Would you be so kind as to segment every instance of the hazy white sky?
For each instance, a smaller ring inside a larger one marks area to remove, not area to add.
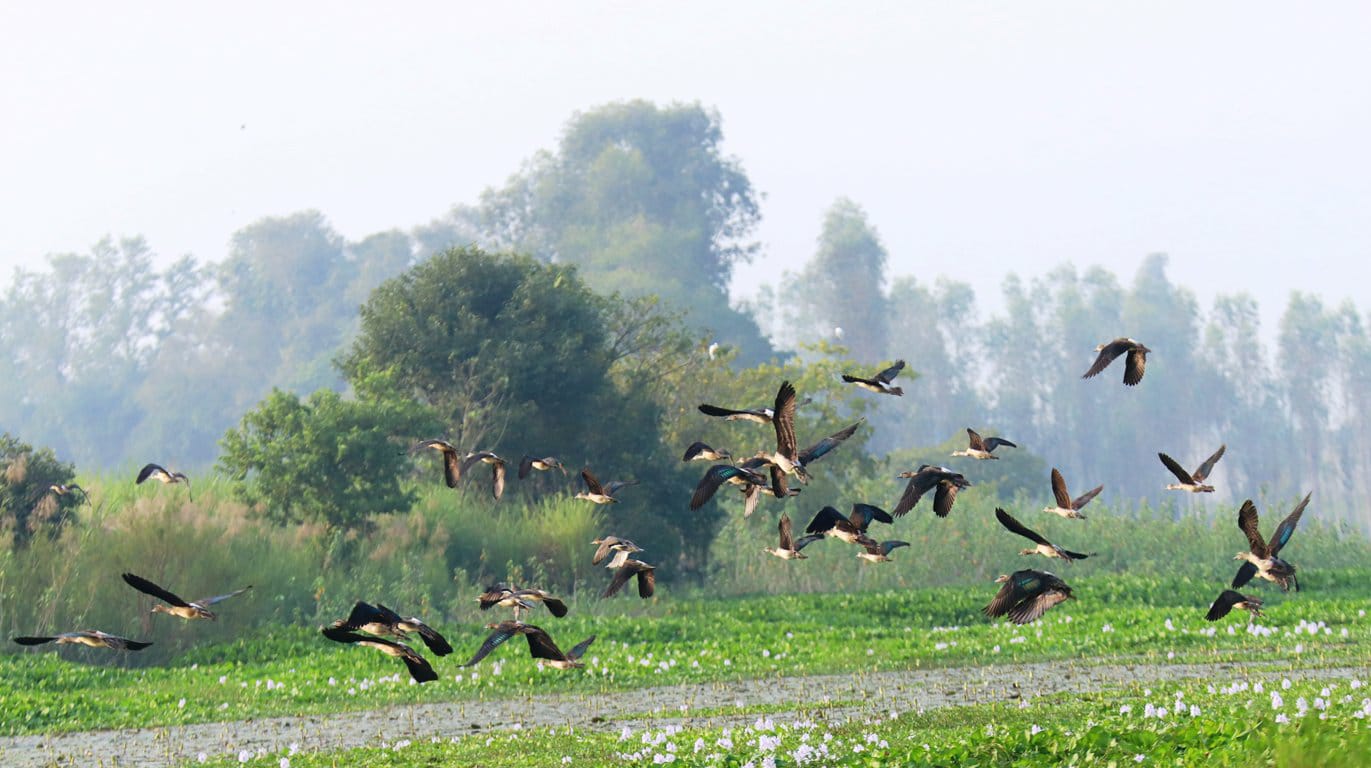
[[[769,279],[811,255],[824,209],[840,194],[862,203],[885,240],[895,274],[950,275],[975,285],[983,307],[994,306],[1005,273],[1035,274],[1064,261],[1109,266],[1129,281],[1144,253],[1171,253],[1173,279],[1193,286],[1206,304],[1215,290],[1252,292],[1271,321],[1293,287],[1368,306],[1371,252],[1371,6],[1358,2],[922,2],[886,3],[697,2],[686,4],[628,2],[302,3],[6,3],[0,11],[0,287],[16,265],[39,266],[46,253],[84,250],[103,235],[143,234],[163,257],[223,258],[232,231],[263,216],[318,208],[349,238],[422,223],[500,183],[537,149],[552,147],[571,113],[613,100],[698,101],[721,111],[727,145],[764,195],[763,258],[739,273],[742,280]]]

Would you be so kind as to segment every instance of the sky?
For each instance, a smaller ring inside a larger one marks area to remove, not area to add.
[[[1371,309],[1371,5],[1357,2],[712,2],[682,4],[627,2],[405,3],[7,3],[0,10],[0,289],[18,266],[39,269],[48,253],[83,251],[103,236],[143,235],[166,262],[182,254],[221,260],[232,232],[262,217],[317,208],[349,239],[424,223],[504,182],[535,151],[553,148],[571,115],[619,99],[701,103],[722,115],[726,152],[738,159],[762,197],[761,256],[735,274],[734,295],[745,295],[811,256],[825,209],[842,195],[862,204],[890,252],[891,274],[959,279],[974,286],[983,312],[993,311],[1006,274],[1038,275],[1062,263],[1106,266],[1128,283],[1146,253],[1170,253],[1170,275],[1208,304],[1215,293],[1249,292],[1261,302],[1268,335],[1292,289]]]

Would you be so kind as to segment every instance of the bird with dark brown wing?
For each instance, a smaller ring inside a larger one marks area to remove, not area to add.
[[[972,484],[961,474],[945,467],[925,465],[912,472],[903,472],[897,477],[910,479],[901,497],[891,511],[892,516],[901,517],[914,507],[926,492],[936,489],[933,508],[937,517],[945,517],[949,514],[959,490],[965,489]]]
[[[91,647],[125,651],[139,651],[153,644],[151,641],[137,641],[96,630],[82,630],[47,636],[22,636],[12,638],[13,642],[22,645],[31,646],[49,643],[62,644],[77,644]]]
[[[182,483],[186,485],[189,494],[191,482],[188,476],[181,472],[169,470],[158,464],[150,463],[144,466],[137,475],[135,483],[141,484],[150,479],[156,480],[164,485]]]
[[[527,478],[534,469],[543,472],[557,470],[566,476],[566,469],[560,460],[555,457],[549,456],[540,458],[524,455],[520,461],[518,472],[518,478],[522,480]]]
[[[1211,605],[1205,617],[1207,621],[1215,621],[1227,615],[1235,608],[1246,610],[1251,613],[1253,618],[1262,617],[1261,609],[1263,602],[1259,599],[1244,595],[1230,589],[1225,589]]]
[[[1051,507],[1045,507],[1043,511],[1071,519],[1086,519],[1079,510],[1085,506],[1103,490],[1102,484],[1082,494],[1074,499],[1069,495],[1064,478],[1058,469],[1053,468],[1050,475],[1052,488],[1056,505]]]
[[[229,593],[200,599],[195,601],[188,601],[146,579],[131,573],[122,573],[123,580],[135,589],[165,602],[168,605],[156,604],[150,610],[154,613],[164,613],[183,619],[203,619],[216,620],[217,616],[209,607],[220,602],[239,595],[252,588],[252,584]]]
[[[443,440],[435,439],[430,439],[422,441],[415,445],[411,452],[424,449],[430,449],[440,452],[443,457],[445,482],[449,488],[457,488],[462,476],[462,460],[458,450],[451,444]]]
[[[630,554],[638,553],[644,551],[643,549],[630,540],[615,536],[606,536],[594,540],[590,543],[597,545],[597,549],[592,559],[592,565],[599,565],[608,557],[610,552],[615,552],[614,556],[605,567],[612,569],[616,569],[624,564]]]
[[[638,594],[644,599],[652,597],[655,591],[655,567],[637,560],[629,559],[615,571],[610,583],[602,594],[603,599],[615,596],[631,578],[637,576]]]
[[[479,463],[484,463],[492,466],[492,492],[494,499],[498,501],[502,496],[505,485],[506,461],[491,451],[475,451],[468,454],[463,460],[461,466],[461,474],[466,475],[472,467]]]
[[[428,661],[408,645],[383,638],[356,632],[344,626],[331,626],[321,629],[321,633],[328,639],[335,642],[373,648],[389,656],[400,659],[406,666],[415,682],[420,683],[431,682],[439,678]]]
[[[587,490],[576,493],[575,498],[590,501],[596,504],[618,503],[618,500],[615,495],[621,489],[625,487],[638,484],[638,481],[612,481],[602,484],[586,467],[580,473]]]
[[[791,519],[783,513],[778,524],[779,543],[777,547],[771,548],[764,548],[763,551],[784,560],[803,559],[808,557],[801,552],[805,547],[825,537],[821,534],[813,534],[804,536],[797,540],[793,536]]]
[[[968,449],[955,451],[950,455],[973,458],[979,460],[998,460],[998,456],[993,455],[993,451],[999,446],[1012,447],[1018,447],[1015,443],[999,437],[984,438],[973,429],[967,428],[969,443]]]
[[[852,505],[851,516],[844,516],[832,506],[826,506],[820,510],[806,527],[805,533],[836,538],[847,543],[865,545],[867,530],[871,523],[877,521],[889,524],[894,522],[890,514],[873,505],[858,503]]]
[[[721,486],[726,483],[742,487],[751,486],[767,486],[767,478],[759,472],[746,466],[726,464],[715,464],[708,469],[697,485],[692,495],[689,508],[693,510],[698,509],[710,500]],[[765,465],[762,459],[749,460],[759,467]]]
[[[1026,624],[1036,620],[1052,607],[1068,599],[1074,599],[1071,587],[1051,572],[1027,569],[1000,576],[994,582],[1003,584],[998,593],[983,610],[986,616],[993,618],[1007,615],[1015,624]]]
[[[418,634],[426,646],[436,655],[443,656],[452,653],[452,647],[444,637],[436,630],[417,617],[405,617],[381,604],[375,606],[360,600],[354,606],[347,619],[334,621],[331,626],[336,629],[359,630],[377,636],[392,636],[406,641],[411,633]]]
[[[1025,526],[1002,508],[996,508],[996,519],[1007,529],[1032,541],[1036,547],[1021,550],[1020,555],[1026,555],[1039,554],[1049,558],[1058,558],[1070,563],[1074,561],[1088,558],[1090,555],[1067,550],[1050,542],[1034,531]]]
[[[770,453],[758,451],[756,458],[763,460],[770,468],[772,492],[778,498],[788,497],[787,475],[794,476],[802,483],[807,483],[809,477],[799,459],[799,451],[794,426],[796,407],[796,391],[789,381],[783,381],[776,395],[771,423],[774,427],[776,438],[776,450]]]
[[[844,373],[841,377],[844,382],[856,384],[860,388],[879,394],[885,394],[897,396],[903,396],[903,391],[901,387],[892,385],[893,380],[905,366],[905,361],[897,360],[889,367],[881,371],[871,378],[865,378]]]
[[[1250,551],[1238,553],[1233,559],[1245,561],[1238,571],[1232,583],[1234,589],[1241,588],[1255,576],[1276,584],[1287,592],[1292,584],[1298,592],[1299,588],[1295,566],[1277,556],[1290,539],[1312,496],[1311,491],[1278,526],[1268,542],[1260,535],[1258,513],[1252,500],[1245,500],[1239,512],[1238,523],[1249,542]]]
[[[527,639],[531,657],[546,660],[553,668],[564,669],[581,667],[580,658],[596,637],[592,636],[565,653],[559,649],[546,631],[539,627],[518,621],[504,621],[487,624],[485,628],[492,630],[471,659],[461,666],[466,667],[474,666],[505,642],[514,636],[521,635]]]
[[[1221,445],[1219,449],[1207,459],[1192,473],[1188,473],[1173,459],[1165,453],[1158,453],[1159,458],[1163,464],[1180,482],[1165,485],[1166,490],[1180,490],[1195,493],[1210,493],[1214,492],[1214,487],[1204,483],[1215,465],[1223,455],[1226,449],[1226,445]]]
[[[1102,372],[1114,359],[1126,353],[1123,381],[1127,386],[1133,386],[1139,383],[1144,375],[1146,356],[1151,350],[1142,344],[1130,338],[1122,337],[1105,344],[1098,345],[1096,349],[1098,356],[1090,368],[1081,378],[1091,378]]]
[[[732,460],[731,452],[724,450],[717,450],[702,442],[698,441],[691,444],[684,453],[682,460],[686,462],[701,460],[715,462]]]

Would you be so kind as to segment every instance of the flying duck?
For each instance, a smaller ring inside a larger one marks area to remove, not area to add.
[[[1215,487],[1203,483],[1226,449],[1226,445],[1222,445],[1219,449],[1207,459],[1192,473],[1188,473],[1173,459],[1165,453],[1158,453],[1159,458],[1164,465],[1180,482],[1166,485],[1164,489],[1188,491],[1192,493],[1213,492]]]
[[[806,467],[829,453],[852,436],[866,419],[859,419],[858,421],[800,451],[798,457],[800,467]]]
[[[461,466],[461,472],[464,476],[477,462],[491,465],[493,472],[493,478],[492,491],[494,499],[498,501],[501,497],[505,486],[506,464],[505,460],[491,451],[476,451],[468,454],[463,460]]]
[[[1292,583],[1299,592],[1296,567],[1277,556],[1281,549],[1287,544],[1312,496],[1311,491],[1278,526],[1269,541],[1264,541],[1259,531],[1258,512],[1251,500],[1246,500],[1239,511],[1238,524],[1249,541],[1250,551],[1236,554],[1234,559],[1246,561],[1239,569],[1232,583],[1234,589],[1240,588],[1256,576],[1279,585],[1283,591],[1288,591]]]
[[[806,546],[823,538],[823,534],[802,536],[798,541],[793,538],[791,519],[783,513],[778,523],[779,543],[776,548],[764,548],[763,551],[784,560],[803,559],[808,558],[800,552]]]
[[[1070,586],[1050,572],[1026,569],[996,578],[994,582],[1004,584],[993,599],[983,610],[986,616],[993,618],[1007,615],[1015,624],[1027,624],[1040,618],[1048,609],[1068,599],[1075,599]]]
[[[544,471],[559,470],[565,477],[566,471],[561,461],[555,457],[535,458],[524,454],[520,461],[518,472],[518,478],[522,480],[526,478],[532,470]]]
[[[1231,589],[1226,589],[1212,603],[1205,617],[1207,621],[1215,621],[1229,614],[1232,609],[1237,608],[1249,611],[1255,619],[1262,616],[1260,609],[1263,603],[1260,599],[1241,594]]]
[[[431,449],[442,453],[444,462],[445,480],[448,488],[457,488],[462,476],[462,461],[458,450],[451,444],[445,441],[437,439],[428,439],[420,442],[416,445],[414,450]]]
[[[417,633],[428,649],[440,657],[450,654],[453,649],[446,639],[434,629],[417,617],[404,617],[383,605],[374,606],[359,600],[354,606],[347,619],[333,622],[332,627],[353,630],[360,630],[377,636],[390,635],[406,641],[410,633]]]
[[[1069,495],[1065,481],[1058,469],[1053,468],[1050,475],[1056,506],[1052,507],[1045,507],[1043,511],[1071,519],[1086,519],[1079,511],[1102,491],[1103,485],[1098,486],[1074,499]]]
[[[965,450],[954,451],[951,455],[955,457],[968,457],[979,460],[996,460],[1000,458],[992,453],[997,447],[1003,446],[1017,448],[1016,444],[1000,437],[984,438],[971,428],[967,428],[969,447]]]
[[[252,588],[252,584],[229,593],[188,602],[171,592],[133,573],[125,572],[121,576],[125,582],[135,589],[163,601],[169,605],[154,604],[151,611],[155,613],[164,613],[183,619],[202,619],[217,620],[217,615],[209,607],[222,601],[239,595]]]
[[[74,483],[68,484],[58,484],[49,485],[49,492],[59,497],[78,492],[81,494],[84,503],[89,504],[89,497],[86,491],[79,485]]]
[[[717,450],[702,442],[698,441],[691,444],[684,453],[682,461],[687,462],[698,460],[712,461],[713,462],[730,460],[732,458],[731,453],[725,450]]]
[[[690,503],[690,509],[695,510],[706,504],[724,482],[741,486],[767,486],[767,478],[755,469],[727,464],[715,464],[708,469],[693,492]],[[758,469],[766,464],[761,458],[750,460]]]
[[[857,557],[874,563],[890,561],[889,553],[897,548],[910,546],[908,542],[896,540],[878,542],[869,538],[863,538],[862,545],[865,551],[857,553]]]
[[[183,473],[169,471],[160,465],[153,463],[149,463],[142,468],[136,477],[136,484],[141,484],[150,478],[165,484],[185,483],[189,489],[191,480]]]
[[[320,630],[323,635],[331,641],[373,648],[389,656],[403,660],[416,684],[438,680],[438,676],[429,662],[408,645],[383,638],[359,633],[344,626],[331,626]]]
[[[936,488],[933,505],[936,516],[946,517],[952,508],[957,492],[972,485],[962,474],[945,467],[925,465],[912,472],[903,472],[898,477],[909,478],[909,482],[891,513],[895,517],[901,517],[914,507],[925,493]]]
[[[597,545],[597,549],[592,559],[592,565],[600,565],[608,556],[611,551],[615,553],[613,557],[606,567],[614,569],[621,566],[630,554],[642,552],[641,548],[632,541],[615,536],[608,536],[596,539],[590,543]]]
[[[1096,347],[1098,356],[1090,368],[1081,378],[1091,378],[1102,372],[1115,359],[1127,352],[1123,380],[1127,386],[1133,386],[1139,383],[1143,377],[1147,355],[1151,350],[1142,344],[1130,338],[1122,337]]]
[[[137,641],[113,635],[97,630],[81,630],[49,636],[25,636],[12,638],[13,642],[21,645],[30,646],[52,642],[58,644],[78,644],[92,647],[126,651],[139,651],[153,644],[151,641]]]
[[[873,505],[857,503],[852,506],[851,517],[845,517],[832,506],[826,506],[817,513],[806,528],[806,533],[836,538],[847,543],[862,544],[869,526],[874,520],[892,525],[894,519],[883,510]]]
[[[700,404],[697,409],[702,413],[710,416],[721,417],[728,421],[739,420],[751,421],[760,424],[770,424],[774,415],[774,410],[766,407],[742,410],[725,408],[708,404]]]
[[[579,657],[593,640],[593,636],[578,646],[579,652],[574,647],[571,653],[564,654],[555,644],[546,631],[537,626],[517,621],[507,621],[484,625],[491,632],[470,660],[461,666],[466,667],[474,666],[507,640],[517,635],[522,635],[527,638],[531,656],[555,662],[560,661],[567,662],[565,666],[552,664],[563,669],[579,665]]]
[[[794,475],[802,484],[808,482],[809,476],[799,458],[799,452],[794,427],[794,422],[796,407],[796,391],[787,379],[779,388],[775,399],[772,422],[776,436],[776,450],[769,454],[760,451],[756,457],[762,459],[770,466],[772,492],[778,499],[789,496],[786,475]]]
[[[898,386],[892,386],[891,383],[905,366],[905,361],[899,359],[891,366],[881,371],[872,378],[864,378],[844,373],[841,377],[844,382],[857,384],[861,388],[875,393],[902,396],[903,392],[902,388]]]
[[[1002,508],[997,508],[995,513],[998,521],[1008,530],[1026,538],[1035,543],[1035,547],[1021,550],[1020,555],[1040,554],[1049,558],[1058,558],[1070,563],[1075,560],[1086,559],[1089,555],[1067,550],[1048,541],[1040,535],[1025,526]]]
[[[575,498],[582,499],[598,504],[618,503],[618,500],[615,495],[619,490],[625,487],[638,484],[637,480],[625,481],[611,481],[602,485],[587,468],[583,468],[581,475],[587,490],[576,494]]]
[[[551,651],[556,649],[555,645],[550,648],[542,644],[531,645],[530,650],[532,656],[546,661],[548,665],[554,668],[563,670],[583,667],[584,665],[580,660],[588,648],[596,639],[596,635],[592,635],[560,656],[553,655]]]
[[[629,559],[616,570],[610,583],[602,594],[602,598],[610,598],[617,594],[632,577],[637,576],[638,590],[640,597],[645,599],[653,596],[655,589],[655,567],[637,560]]]
[[[540,603],[545,605],[554,617],[561,618],[567,615],[568,609],[565,603],[544,590],[527,588],[519,590],[507,584],[498,584],[487,588],[486,592],[478,597],[481,610],[487,610],[496,605],[514,608],[515,620],[519,620],[519,613],[523,610],[531,610],[534,604]]]

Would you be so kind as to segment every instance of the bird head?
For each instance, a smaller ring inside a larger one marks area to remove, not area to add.
[[[994,583],[1004,583],[1009,581],[1011,577],[1007,573],[999,576],[994,579]]]
[[[895,386],[891,387],[887,390],[891,395],[902,396],[903,394],[903,388],[899,386]]]

